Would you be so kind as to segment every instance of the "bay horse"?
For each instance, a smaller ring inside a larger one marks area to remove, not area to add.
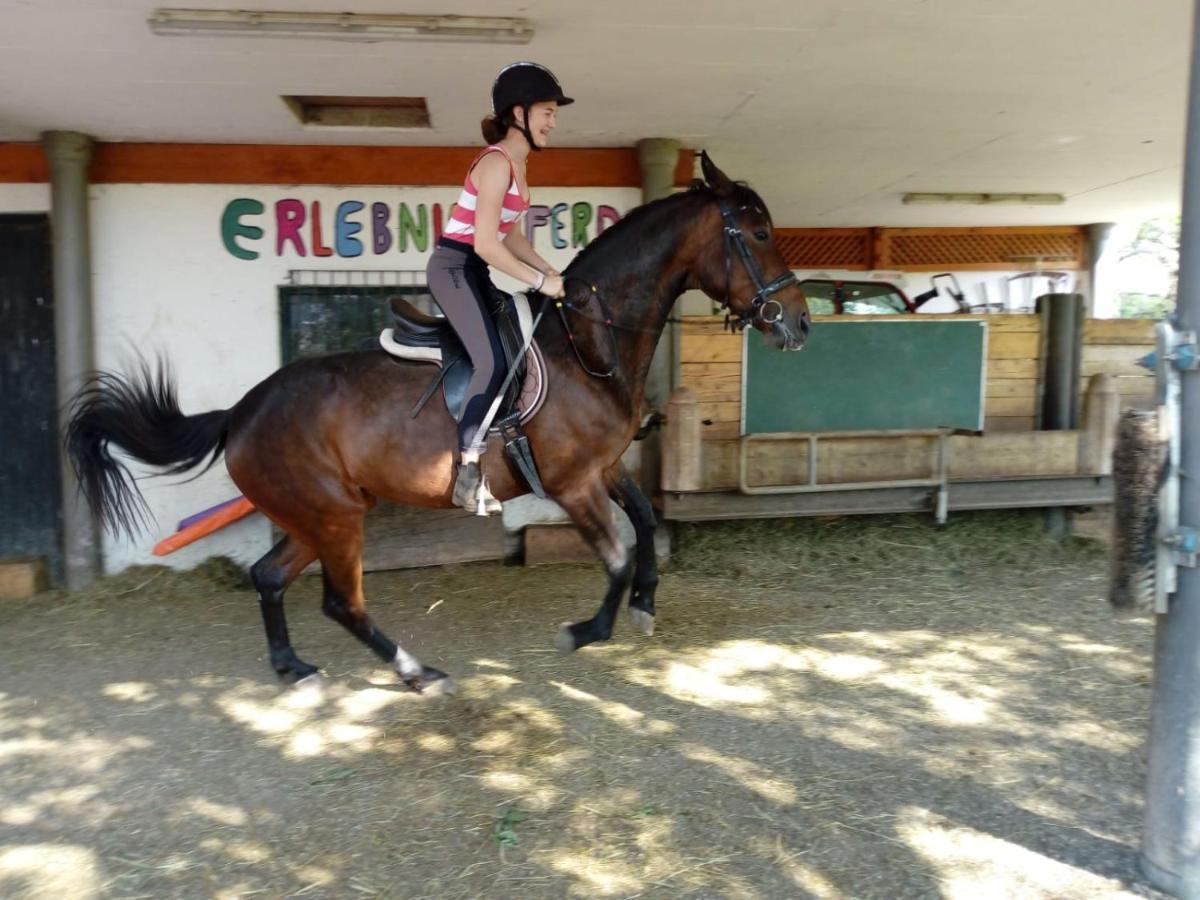
[[[75,396],[64,440],[84,496],[110,532],[134,535],[146,521],[147,508],[128,468],[110,454],[110,444],[168,475],[215,463],[222,452],[233,483],[286,535],[250,569],[260,602],[272,666],[282,678],[301,681],[318,670],[297,656],[289,639],[283,604],[285,590],[307,565],[319,559],[323,578],[323,611],[395,668],[401,680],[416,692],[451,690],[447,674],[422,664],[381,631],[367,614],[362,578],[363,518],[379,499],[416,507],[450,508],[458,432],[443,403],[428,403],[414,419],[408,414],[430,379],[428,364],[408,363],[373,349],[302,358],[269,375],[229,409],[184,416],[178,407],[173,377],[163,359],[154,373],[144,361],[133,375],[97,372]],[[544,317],[536,336],[547,366],[548,396],[526,428],[546,493],[562,507],[606,568],[609,587],[595,616],[563,627],[559,649],[571,650],[610,638],[620,603],[627,591],[633,624],[645,633],[653,633],[657,582],[654,510],[620,460],[638,430],[650,360],[675,300],[685,290],[698,288],[728,308],[734,327],[754,326],[779,349],[801,349],[811,326],[803,293],[775,246],[771,217],[762,199],[746,184],[732,181],[702,153],[702,174],[690,189],[636,208],[583,249],[565,270],[568,314]],[[530,491],[494,440],[483,467],[493,494],[502,502]],[[635,558],[630,561],[611,513],[610,497],[628,514],[636,534]],[[594,377],[607,353],[612,377]]]

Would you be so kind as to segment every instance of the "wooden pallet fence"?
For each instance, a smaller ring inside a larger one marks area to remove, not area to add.
[[[947,471],[950,482],[1111,475],[1111,453],[1120,408],[1112,376],[1093,377],[1084,403],[1084,429],[1067,431],[1033,431],[976,435],[951,435],[946,442]],[[821,437],[816,450],[817,484],[830,486],[923,479],[932,476],[931,437],[905,434],[867,435],[844,434]],[[664,444],[663,489],[669,492],[738,491],[740,439],[702,439],[697,413],[700,403],[689,388],[681,388],[672,395]],[[754,487],[810,484],[809,443],[803,438],[764,441],[751,441],[746,445],[748,484]]]
[[[1145,408],[1153,405],[1155,386],[1154,375],[1137,364],[1137,360],[1155,349],[1155,321],[1142,319],[1090,319],[1085,322],[1081,368],[1081,392],[1092,375],[1107,374],[1115,377],[1117,390],[1125,407]]]
[[[1037,315],[990,316],[984,429],[990,434],[1033,431],[1036,427],[1039,398],[1041,320]],[[691,389],[699,402],[703,440],[727,440],[738,436],[741,411],[742,337],[725,331],[721,317],[687,317],[682,327],[680,385]],[[1139,367],[1136,361],[1154,348],[1154,322],[1147,320],[1092,320],[1085,323],[1080,389],[1081,396],[1092,374],[1113,374],[1124,406],[1144,407],[1153,401],[1154,376]],[[933,319],[958,319],[959,315],[921,317]],[[815,317],[818,322],[833,317]]]
[[[721,317],[688,317],[682,326],[680,385],[690,388],[697,396],[704,440],[723,440],[738,437],[741,411],[742,336],[724,331]],[[1035,316],[1005,316],[989,319],[988,376],[985,414],[987,431],[1028,431],[1034,428],[1039,368],[1040,320]],[[929,319],[958,319],[954,316],[928,316]],[[817,322],[834,317],[816,317]],[[751,334],[750,340],[761,339]]]

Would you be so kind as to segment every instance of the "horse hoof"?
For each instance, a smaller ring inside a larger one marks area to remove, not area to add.
[[[415,692],[425,697],[434,697],[454,694],[457,690],[456,684],[447,674],[441,671],[427,666],[423,666],[421,675],[416,677],[404,679],[405,684]]]
[[[451,696],[457,693],[457,686],[453,679],[448,676],[444,675],[441,678],[425,684],[420,692],[421,696],[429,698],[445,696]]]
[[[297,679],[292,686],[296,689],[311,690],[323,690],[328,684],[327,680],[318,670]]]
[[[329,685],[328,680],[318,672],[306,676],[297,680],[290,686],[289,697],[289,704],[305,707],[315,706],[323,702]]]
[[[653,636],[655,628],[655,617],[651,614],[641,609],[630,606],[628,612],[630,620],[634,627],[646,636]]]
[[[555,641],[555,648],[560,652],[565,654],[574,652],[577,648],[576,640],[571,628],[571,623],[564,623],[557,635]]]

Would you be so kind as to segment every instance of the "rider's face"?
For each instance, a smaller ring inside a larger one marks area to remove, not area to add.
[[[529,130],[537,147],[544,147],[548,145],[550,135],[556,126],[557,101],[546,101],[533,104],[529,109]]]

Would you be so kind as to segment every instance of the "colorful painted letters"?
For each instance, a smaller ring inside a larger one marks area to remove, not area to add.
[[[265,202],[250,197],[231,200],[224,208],[219,225],[222,243],[228,253],[238,259],[250,261],[261,257],[261,242],[266,235],[264,224],[274,219],[274,256],[323,257],[360,258],[368,246],[373,257],[391,253],[428,252],[440,237],[445,214],[441,204],[370,202],[349,199],[338,204],[331,219],[323,219],[320,201],[288,197],[274,201],[269,215]],[[532,206],[526,214],[523,225],[526,238],[537,247],[540,231],[553,249],[581,248],[622,217],[614,207],[581,201],[570,204],[561,202],[552,207]],[[332,246],[326,243],[326,234],[332,234]]]

